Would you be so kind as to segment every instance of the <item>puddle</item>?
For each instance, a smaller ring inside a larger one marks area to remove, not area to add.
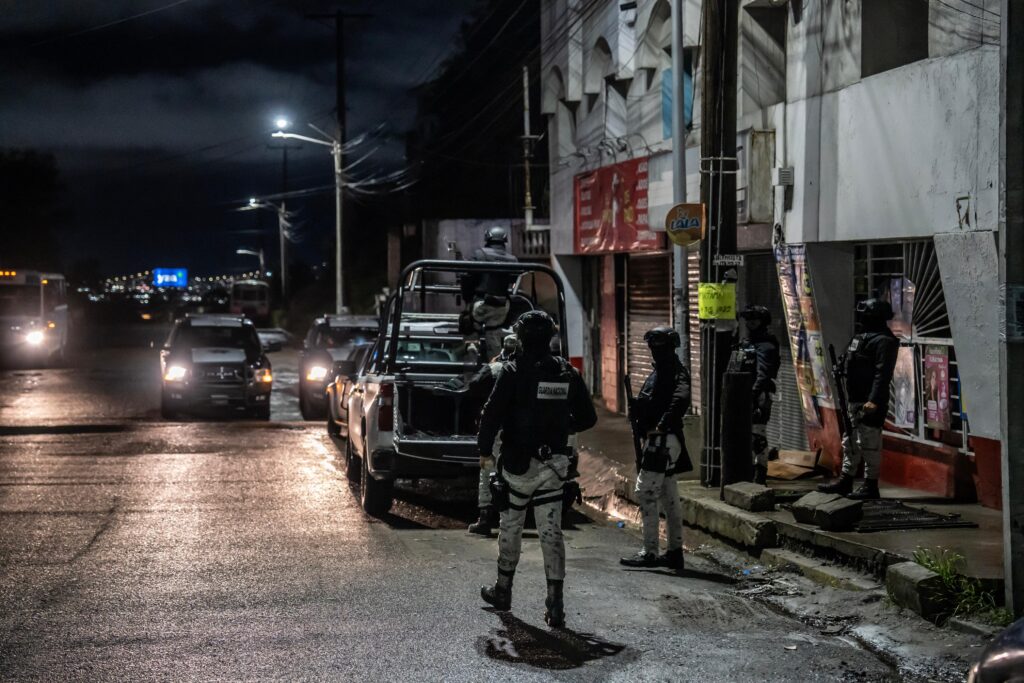
[[[617,664],[623,664],[636,659],[637,653],[622,644],[607,641],[593,634],[575,632],[568,629],[548,630],[527,624],[510,613],[488,610],[499,616],[503,627],[490,636],[478,638],[478,650],[491,659],[514,664],[523,664],[546,670],[569,670],[578,668],[588,663],[614,657]]]

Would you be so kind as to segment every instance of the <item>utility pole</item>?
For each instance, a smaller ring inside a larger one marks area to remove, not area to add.
[[[333,19],[335,31],[336,65],[336,106],[337,134],[334,138],[335,144],[332,150],[335,163],[336,201],[336,242],[335,246],[336,274],[336,313],[341,314],[344,310],[344,292],[343,235],[344,231],[343,160],[346,131],[345,80],[345,54],[344,27],[346,19],[368,18],[373,15],[348,13],[338,10],[328,14],[309,14],[306,18],[317,19]]]
[[[684,24],[685,0],[673,0],[672,10],[672,74],[673,78],[672,109],[673,156],[673,204],[686,203],[686,136],[685,121]],[[690,357],[690,347],[688,301],[688,249],[679,245],[673,245],[673,310],[675,325],[681,339],[680,359],[689,369]]]
[[[735,254],[737,246],[736,173],[736,114],[738,23],[739,0],[705,0],[704,7],[702,94],[701,143],[701,200],[708,208],[708,230],[701,250],[700,277],[701,283],[721,283],[727,279],[726,269],[713,264],[719,254]],[[701,457],[701,481],[706,486],[718,486],[721,477],[722,451],[721,413],[722,379],[727,366],[736,324],[735,320],[708,320],[701,323],[701,381],[704,446]]]
[[[1018,379],[1024,372],[1024,43],[1024,0],[1002,0],[1000,4],[1000,144],[999,165],[1000,181],[999,268],[1000,288],[1005,294],[1001,316],[1004,326],[1000,331],[1000,400],[1002,470],[1005,602],[1018,618],[1024,614],[1024,411],[1024,386]]]
[[[288,191],[288,149],[301,149],[301,145],[283,142],[278,145],[270,144],[267,149],[280,149],[282,153],[282,183],[281,188],[282,198],[279,208],[280,215],[278,223],[279,231],[279,255],[281,299],[282,306],[286,306],[287,300],[287,249],[285,227],[287,214],[285,197]]]
[[[522,137],[523,147],[524,179],[525,190],[524,197],[525,231],[533,230],[533,213],[534,209],[531,191],[531,171],[530,166],[532,158],[532,148],[537,136],[531,136],[530,107],[529,84],[529,67],[525,64],[522,69],[523,83],[523,110],[524,132]]]

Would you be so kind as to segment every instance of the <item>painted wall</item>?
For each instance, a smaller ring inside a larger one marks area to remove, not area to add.
[[[788,155],[796,174],[793,207],[786,217],[786,239],[790,242],[869,240],[931,236],[937,233],[965,230],[994,230],[997,222],[998,125],[998,49],[988,46],[942,58],[924,60],[865,79],[839,91],[789,104],[787,114]],[[898,115],[902,112],[914,112],[913,116]]]
[[[614,256],[609,254],[599,257],[601,261],[600,306],[601,385],[605,406],[613,412],[617,412],[623,407],[619,405],[619,349],[617,328]]]

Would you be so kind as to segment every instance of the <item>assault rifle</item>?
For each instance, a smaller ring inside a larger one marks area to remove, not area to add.
[[[638,417],[635,413],[636,403],[631,384],[631,379],[628,374],[624,376],[623,380],[627,402],[627,413],[630,425],[637,466],[637,471],[639,472],[641,465],[643,453],[642,442],[642,435],[639,428]]]
[[[836,399],[839,417],[840,436],[845,437],[853,434],[853,424],[850,416],[848,398],[846,387],[846,375],[844,367],[837,358],[834,345],[829,344],[828,350],[832,376],[836,387]]]

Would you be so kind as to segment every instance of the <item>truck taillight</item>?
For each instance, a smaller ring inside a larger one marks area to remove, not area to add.
[[[394,384],[382,384],[379,391],[378,398],[378,431],[393,431],[394,425]]]

